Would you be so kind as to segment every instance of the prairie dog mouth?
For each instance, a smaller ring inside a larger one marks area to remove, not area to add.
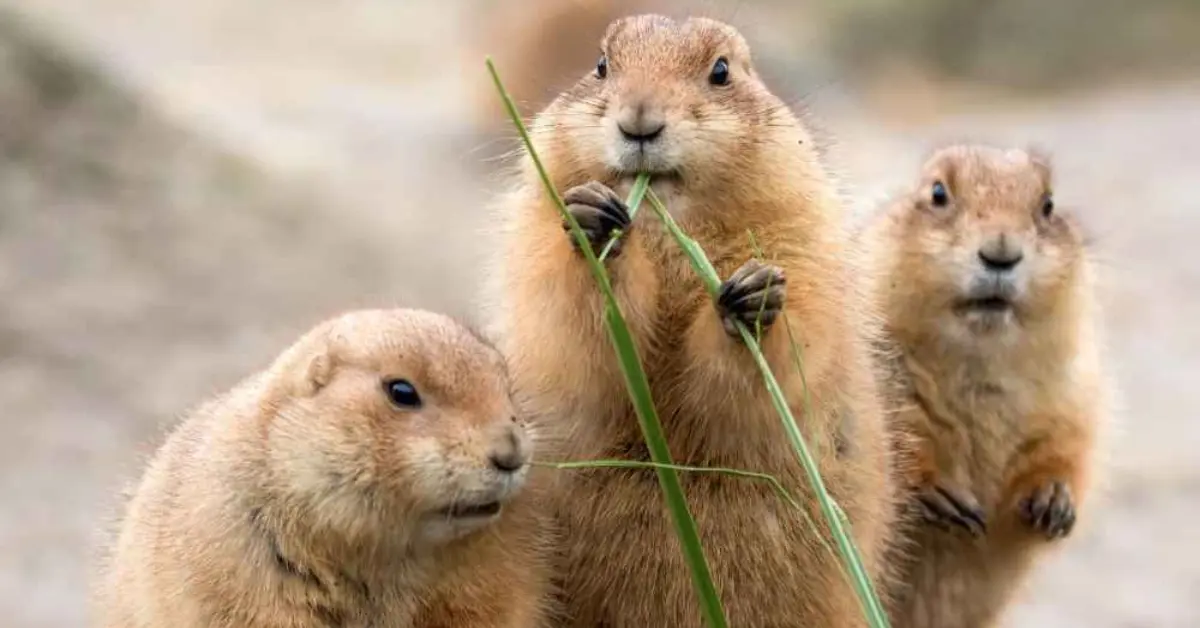
[[[502,506],[499,501],[490,501],[488,502],[462,503],[456,503],[449,506],[438,511],[439,514],[449,518],[462,519],[474,519],[495,517],[500,513]]]
[[[617,143],[610,145],[607,150],[607,160],[610,170],[621,175],[633,177],[642,171],[657,177],[668,176],[677,177],[679,173],[679,151],[657,141],[649,145],[643,144],[635,144],[622,140]]]
[[[1019,286],[1010,279],[985,276],[973,280],[970,286],[961,296],[955,308],[962,314],[1001,314],[1010,312],[1015,309],[1021,293]]]
[[[666,179],[679,180],[681,176],[678,169],[668,164],[648,161],[635,161],[637,162],[627,164],[623,163],[618,167],[613,169],[620,177],[627,178],[631,181],[635,179],[639,174],[644,173],[651,175],[654,180]]]
[[[990,297],[975,298],[969,299],[961,303],[960,308],[965,311],[988,312],[1005,312],[1012,308],[1012,302],[1004,297],[998,296],[988,296]]]

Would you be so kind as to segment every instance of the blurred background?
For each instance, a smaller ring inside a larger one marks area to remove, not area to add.
[[[1194,595],[1200,591],[1200,424],[1193,415],[1200,402],[1200,267],[1194,257],[1200,226],[1200,4],[1193,0],[823,0],[819,1],[485,0],[203,0],[0,0],[0,476],[0,624],[16,628],[84,626],[93,557],[118,510],[119,496],[178,413],[261,367],[303,330],[341,309],[382,305],[427,307],[470,317],[485,244],[476,234],[489,194],[500,185],[497,156],[517,146],[485,74],[483,56],[491,53],[528,114],[592,67],[603,26],[615,15],[651,10],[711,15],[742,28],[777,93],[816,115],[855,212],[868,210],[911,179],[924,152],[943,141],[972,140],[1044,146],[1057,161],[1057,199],[1088,214],[1106,270],[1107,321],[1115,369],[1125,398],[1107,498],[1063,551],[1043,566],[1010,619],[1013,626],[1195,627],[1200,621]]]

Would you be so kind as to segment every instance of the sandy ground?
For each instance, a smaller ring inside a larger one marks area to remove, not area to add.
[[[296,335],[324,316],[349,307],[401,304],[468,314],[482,246],[474,231],[492,181],[478,158],[487,147],[460,124],[463,65],[420,61],[433,44],[455,36],[460,16],[449,3],[437,12],[406,3],[356,2],[336,11],[296,2],[286,21],[267,23],[245,3],[212,0],[189,7],[137,0],[4,0],[30,11],[73,56],[96,62],[96,72],[14,37],[11,17],[0,13],[0,408],[0,618],[14,628],[83,626],[92,556],[121,489],[177,413],[258,368]],[[808,99],[839,142],[833,154],[861,211],[906,180],[924,151],[938,141],[965,138],[1040,144],[1053,151],[1060,170],[1059,201],[1080,207],[1093,219],[1107,276],[1108,326],[1115,368],[1125,399],[1108,498],[1068,547],[1042,569],[1012,618],[1012,626],[1184,627],[1200,625],[1200,614],[1188,594],[1200,593],[1200,535],[1190,523],[1200,514],[1200,424],[1191,415],[1200,402],[1200,267],[1190,255],[1200,231],[1195,178],[1200,166],[1200,83],[1118,90],[1050,102],[1014,104],[950,116],[922,126],[891,126],[828,87]],[[417,16],[426,18],[422,30],[402,27]]]

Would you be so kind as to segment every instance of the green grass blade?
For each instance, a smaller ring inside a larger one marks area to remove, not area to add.
[[[635,218],[645,195],[649,187],[650,176],[644,173],[636,179],[626,203],[631,221]],[[606,260],[617,240],[623,234],[617,229],[613,234],[602,250],[599,256],[600,261]]]
[[[681,472],[724,475],[756,480],[768,483],[780,498],[794,508],[803,510],[797,500],[792,496],[775,476],[764,473],[721,467],[704,467],[626,460],[603,459],[599,460],[559,462],[533,462],[532,465],[567,470],[572,469],[619,468],[656,469],[666,468]]]
[[[620,354],[620,365],[653,462],[668,465],[673,463],[652,399],[650,389],[631,335],[615,304],[610,303],[606,311],[610,338]],[[676,531],[691,568],[694,584],[700,597],[704,614],[711,627],[723,627],[727,625],[719,595],[713,582],[695,522],[690,513],[677,473],[668,467],[659,467],[656,471],[674,520]]]
[[[649,469],[668,468],[682,472],[724,475],[767,482],[781,499],[798,512],[806,521],[814,534],[832,555],[836,555],[835,551],[819,531],[807,512],[776,477],[765,473],[720,467],[702,467],[639,461],[606,459],[602,460],[559,462],[533,462],[533,466],[541,466],[567,470],[572,469],[601,468],[636,468]]]
[[[811,454],[783,393],[754,335],[744,324],[738,322],[736,326],[743,341],[749,350],[763,377],[774,407],[780,416],[787,436],[801,465],[809,478],[823,515],[830,527],[835,543],[850,574],[853,586],[871,626],[878,628],[887,628],[889,623],[872,583],[862,564],[861,558],[846,529],[838,507],[824,485],[815,461]],[[656,195],[650,189],[649,200],[656,213],[684,251],[710,294],[714,298],[719,292],[721,280],[700,246],[680,229]],[[812,409],[806,393],[806,413],[811,416]]]
[[[567,222],[606,301],[605,321],[652,460],[656,463],[670,465],[672,460],[653,402],[648,381],[643,370],[636,346],[618,306],[610,281],[602,263],[594,253],[578,223],[567,210],[537,154],[521,119],[490,58],[485,62],[498,92],[514,125],[517,129],[544,186],[563,218]],[[691,574],[705,620],[711,628],[727,628],[728,623],[705,556],[695,521],[690,512],[676,470],[661,466],[656,472]],[[638,177],[633,189],[647,189],[649,176],[644,174]]]

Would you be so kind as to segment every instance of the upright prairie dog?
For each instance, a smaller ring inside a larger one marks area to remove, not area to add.
[[[916,531],[892,624],[898,628],[972,628],[994,625],[1044,548],[1070,533],[1091,484],[1097,431],[1108,413],[1094,314],[1093,271],[1076,217],[1054,207],[1051,170],[1045,157],[1023,150],[953,145],[935,152],[924,164],[919,183],[870,222],[864,239],[874,258],[875,291],[886,317],[887,334],[896,346],[910,402],[898,419],[918,441],[916,503],[929,522]]]
[[[128,509],[98,602],[104,628],[504,627],[543,627],[549,575],[541,550],[543,530],[527,481],[532,440],[516,417],[501,356],[451,319],[420,310],[369,310],[350,313],[320,324],[282,354],[270,367],[196,410],[176,428],[151,462]]]
[[[624,232],[607,264],[620,305],[636,339],[674,460],[684,464],[748,469],[776,475],[798,496],[825,537],[828,530],[751,356],[734,329],[735,320],[753,325],[761,310],[764,351],[816,457],[828,488],[846,511],[868,568],[877,577],[892,528],[894,500],[886,431],[869,352],[867,301],[849,257],[853,245],[843,225],[843,210],[805,126],[757,77],[746,42],[734,28],[713,20],[644,15],[615,21],[608,29],[597,65],[535,119],[531,135],[554,183],[597,250],[615,228]],[[519,401],[562,441],[565,459],[649,459],[604,322],[603,300],[581,254],[527,159],[518,186],[501,204],[504,242],[494,286],[501,347],[509,362]],[[560,577],[570,626],[619,628],[702,626],[697,597],[653,471],[602,469],[576,472],[555,501],[565,540]],[[765,485],[736,478],[686,473],[680,476],[732,626],[863,626],[862,610],[836,556],[801,513],[792,509]],[[709,297],[683,253],[648,208],[631,220],[621,197],[643,170],[681,227],[700,242],[725,281],[718,301]],[[804,388],[780,314],[785,314],[801,350],[813,411],[805,412]],[[770,262],[756,262],[751,231]]]

